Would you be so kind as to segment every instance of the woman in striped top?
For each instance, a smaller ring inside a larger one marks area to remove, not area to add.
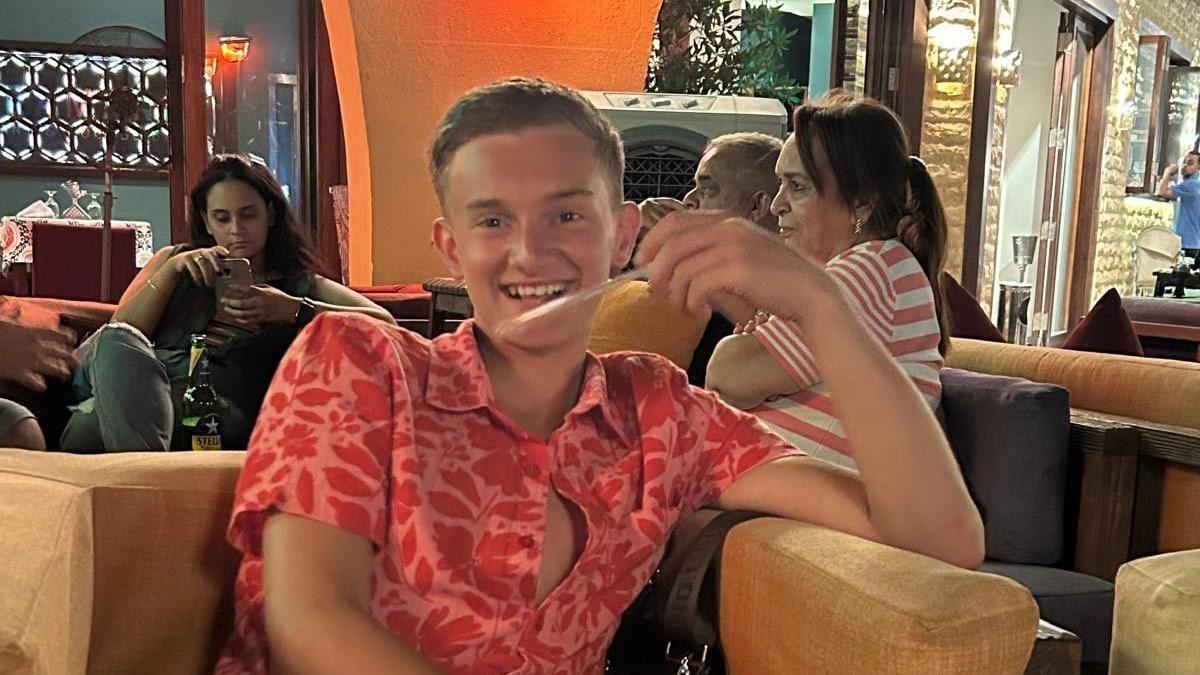
[[[776,170],[782,184],[772,204],[787,248],[812,263],[822,265],[854,314],[887,349],[930,407],[936,409],[941,391],[939,375],[948,341],[940,281],[946,250],[946,219],[938,193],[922,161],[910,155],[906,136],[897,116],[879,102],[837,92],[795,110],[795,132],[785,143]],[[836,403],[796,321],[786,315],[786,301],[764,301],[764,287],[783,277],[763,259],[753,277],[705,283],[724,283],[726,295],[719,303],[748,302],[761,309],[755,320],[718,344],[710,363],[705,385],[734,406],[751,411],[804,451],[840,464],[854,466],[852,445],[845,436]],[[729,243],[728,256],[753,256],[756,248],[768,245],[752,239]],[[710,245],[721,239],[708,234]]]

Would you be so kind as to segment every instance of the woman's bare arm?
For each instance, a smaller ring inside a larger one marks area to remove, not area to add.
[[[859,477],[811,459],[775,461],[752,470],[735,482],[720,498],[720,506],[755,509],[819,523],[967,567],[977,566],[983,557],[983,527],[942,430],[913,383],[879,341],[854,316],[830,276],[743,220],[695,212],[668,216],[643,242],[638,263],[654,263],[650,285],[693,312],[702,312],[719,293],[733,293],[775,316],[796,321],[830,390],[832,401],[858,465]]]
[[[795,393],[802,390],[769,351],[752,334],[744,333],[726,337],[718,343],[709,362],[705,382],[705,388],[715,392],[729,405],[744,410],[752,408],[773,397]]]

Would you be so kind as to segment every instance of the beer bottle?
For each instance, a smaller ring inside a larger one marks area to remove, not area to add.
[[[182,425],[189,437],[189,443],[192,450],[222,450],[221,421],[217,394],[210,382],[209,364],[204,333],[191,335],[188,383],[182,398]]]

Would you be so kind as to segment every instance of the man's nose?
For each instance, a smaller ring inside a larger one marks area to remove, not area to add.
[[[514,262],[525,263],[535,260],[543,253],[545,246],[545,237],[539,232],[537,227],[531,224],[519,224],[515,233],[511,254]]]
[[[698,189],[694,188],[684,196],[683,203],[685,208],[694,210],[699,208]]]

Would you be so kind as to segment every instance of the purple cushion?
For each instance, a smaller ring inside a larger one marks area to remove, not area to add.
[[[943,272],[942,281],[945,298],[945,310],[948,315],[951,337],[966,338],[997,342],[1005,342],[1004,337],[991,321],[973,296],[950,274]]]
[[[1129,317],[1123,308],[1121,299],[1115,288],[1110,288],[1100,299],[1069,335],[1063,345],[1063,349],[1137,356],[1145,356]]]
[[[1123,297],[1122,305],[1131,321],[1153,323],[1200,328],[1200,303],[1159,297]],[[1145,356],[1149,357],[1187,361],[1197,361],[1198,341],[1161,337],[1138,335]]]
[[[943,387],[942,401],[948,438],[984,521],[987,558],[1002,562],[1051,565],[1061,561],[1064,551],[1064,511],[1070,426],[1068,392],[1062,387],[1016,378],[946,368],[940,373]]]

